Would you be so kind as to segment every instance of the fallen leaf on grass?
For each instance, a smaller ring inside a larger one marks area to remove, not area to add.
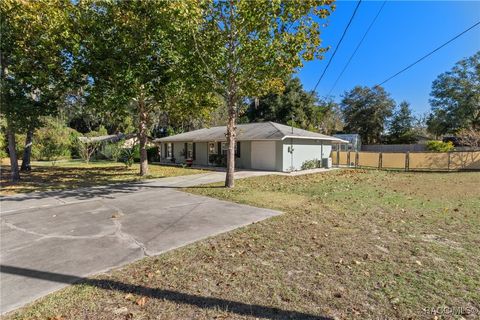
[[[113,314],[118,315],[123,314],[128,312],[128,308],[126,307],[120,307],[118,308],[117,308],[113,310]]]
[[[137,301],[136,299],[136,304],[140,306],[144,306],[146,303],[147,299],[146,297],[143,297],[139,298]]]

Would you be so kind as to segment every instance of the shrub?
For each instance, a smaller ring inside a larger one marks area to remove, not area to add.
[[[150,147],[148,148],[147,149],[147,154],[148,162],[158,162],[160,161],[160,157],[158,151],[158,147]]]
[[[451,141],[447,142],[437,141],[428,141],[426,146],[427,148],[427,150],[437,152],[448,152],[454,150],[454,146],[452,142]]]
[[[71,158],[75,158],[76,159],[81,158],[81,156],[78,144],[78,137],[80,137],[80,133],[77,131],[73,129],[70,129],[69,139],[70,147],[70,154]]]
[[[70,158],[71,156],[72,141],[71,136],[78,134],[76,131],[66,126],[60,120],[53,118],[44,118],[45,126],[36,130],[34,134],[32,149],[32,158],[42,160],[55,161],[61,158]]]
[[[133,156],[134,162],[140,162],[140,148],[139,144],[135,144],[137,145],[134,145],[132,149],[133,149]]]
[[[4,158],[8,157],[7,151],[7,145],[5,135],[2,133],[0,133],[0,158]]]
[[[16,147],[16,151],[17,157],[20,161],[22,159],[24,150],[25,142],[25,134],[20,134],[16,133],[15,135]],[[8,140],[6,140],[7,146],[7,153],[8,151]],[[33,157],[33,151],[34,153],[33,146],[32,148],[32,159]],[[38,159],[38,152],[37,153],[37,157],[33,159]],[[35,150],[36,151],[38,151],[38,148]]]
[[[103,153],[104,156],[108,159],[117,162],[122,159],[121,158],[123,153],[123,146],[125,141],[123,140],[119,140],[121,141],[107,143],[104,148]]]
[[[301,169],[304,170],[319,168],[323,165],[322,164],[321,161],[317,159],[312,159],[314,160],[308,160],[302,163]]]
[[[225,155],[212,154],[210,155],[209,156],[209,161],[210,163],[214,163],[217,166],[222,167],[226,167],[227,161],[227,156]]]
[[[133,165],[134,161],[135,153],[135,146],[131,148],[126,148],[122,149],[122,151],[120,159],[125,165],[128,169],[129,168]]]

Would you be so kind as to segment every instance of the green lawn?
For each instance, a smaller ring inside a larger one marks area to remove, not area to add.
[[[10,181],[10,170],[8,161],[2,162],[0,170],[0,181],[1,189],[0,193],[5,195],[10,194],[61,189],[65,189],[98,185],[103,185],[111,183],[134,181],[145,179],[159,178],[202,173],[206,171],[172,166],[149,165],[149,174],[146,178],[138,176],[139,168],[139,164],[135,164],[130,168],[126,168],[124,164],[116,162],[105,161],[91,162],[87,164],[82,161],[58,161],[53,166],[52,162],[40,162],[34,161],[32,164],[32,171],[29,173],[21,173],[21,181],[12,185]]]
[[[146,259],[98,277],[89,283],[72,286],[44,298],[8,317],[8,319],[123,319],[277,319],[330,317],[334,318],[383,319],[391,318],[434,319],[431,309],[449,307],[466,319],[479,317],[471,313],[480,310],[480,172],[458,173],[414,173],[342,170],[328,173],[294,177],[282,176],[265,176],[236,181],[236,189],[212,188],[192,188],[187,191],[246,204],[282,210],[282,215],[154,257]]]

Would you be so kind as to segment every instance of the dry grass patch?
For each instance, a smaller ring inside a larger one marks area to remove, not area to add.
[[[284,211],[283,215],[187,246],[157,257],[148,258],[97,278],[105,282],[76,285],[49,296],[6,318],[11,319],[43,319],[56,316],[71,319],[315,319],[323,317],[371,319],[392,318],[433,319],[434,315],[427,312],[425,308],[451,307],[464,314],[459,316],[469,319],[479,317],[471,312],[480,308],[480,173],[419,173],[411,174],[388,172],[343,170],[329,173],[294,177],[268,176],[239,180],[235,189],[211,188],[191,188],[190,192]]]

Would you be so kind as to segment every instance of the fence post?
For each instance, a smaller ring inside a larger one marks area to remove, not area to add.
[[[348,151],[347,156],[347,166],[350,167],[350,155],[351,151]]]
[[[339,152],[340,154],[340,150],[341,149],[337,150],[337,166],[340,167],[340,157]]]
[[[357,149],[355,156],[355,168],[358,168],[358,164],[359,156],[358,150]]]
[[[405,170],[406,172],[409,171],[409,153],[407,150],[405,158]]]
[[[380,152],[379,155],[378,164],[378,168],[381,169],[382,167],[382,152]]]
[[[448,160],[447,171],[450,171],[451,155],[451,151],[449,151],[447,152],[448,156]]]

